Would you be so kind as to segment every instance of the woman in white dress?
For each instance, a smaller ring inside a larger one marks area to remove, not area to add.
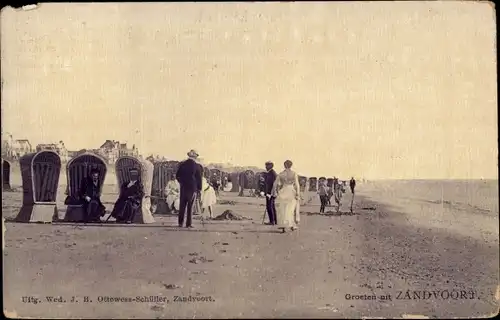
[[[172,213],[176,213],[178,211],[180,203],[180,185],[178,181],[176,180],[175,176],[172,176],[165,189],[166,200],[168,207],[171,211]]]
[[[230,192],[233,188],[233,183],[226,178],[228,177],[224,177],[224,188],[221,190],[224,190],[224,192]]]
[[[206,216],[205,212],[207,208],[208,210],[210,219],[211,218],[213,218],[213,205],[215,205],[217,201],[217,199],[215,191],[212,186],[208,183],[207,177],[203,177],[202,182],[201,203],[202,213]]]
[[[288,229],[293,231],[298,229],[298,224],[300,220],[299,204],[300,198],[300,188],[298,176],[291,168],[293,164],[290,160],[284,162],[285,170],[279,174],[275,181],[273,188],[273,194],[276,198],[275,202],[276,206],[277,220],[278,226],[284,233]]]

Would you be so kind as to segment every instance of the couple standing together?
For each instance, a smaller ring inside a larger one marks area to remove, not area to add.
[[[279,175],[275,171],[273,162],[269,161],[265,164],[267,172],[265,182],[266,206],[270,225],[277,225],[284,233],[289,229],[293,231],[297,229],[300,219],[300,189],[298,176],[295,172],[291,170],[293,163],[288,159],[284,164],[285,169]]]

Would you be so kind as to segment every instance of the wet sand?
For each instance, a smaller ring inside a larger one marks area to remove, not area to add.
[[[408,183],[404,187],[393,182],[359,184],[353,214],[349,213],[350,193],[345,194],[341,213],[318,214],[320,201],[310,192],[302,206],[300,229],[292,233],[281,234],[273,227],[262,225],[265,199],[238,197],[236,193],[222,193],[221,200],[235,201],[234,205],[216,205],[215,215],[229,209],[253,220],[194,222],[195,230],[178,229],[176,216],[155,216],[156,223],[149,225],[16,224],[6,223],[4,259],[4,307],[6,311],[25,317],[116,318],[179,318],[336,317],[399,317],[410,314],[431,317],[478,317],[498,313],[499,248],[498,239],[498,205],[479,205],[448,191],[455,199],[445,198],[432,187]],[[2,193],[3,218],[15,216],[20,207],[22,192]],[[169,302],[99,302],[99,297],[137,297],[150,296],[165,297]],[[117,195],[111,185],[106,187],[103,199],[109,211]],[[46,296],[62,296],[67,302],[48,303]],[[21,302],[23,297],[31,296],[43,300],[38,304]],[[176,296],[207,300],[190,302],[174,301]],[[348,294],[364,296],[364,300],[345,299]],[[59,187],[58,201],[63,201],[64,186]],[[60,217],[66,208],[60,204]],[[87,295],[92,302],[83,302]],[[374,295],[377,300],[365,300]],[[492,204],[496,201],[479,201]]]

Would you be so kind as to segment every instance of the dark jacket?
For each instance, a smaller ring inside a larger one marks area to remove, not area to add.
[[[351,179],[350,182],[350,188],[353,189],[354,189],[356,185],[356,181],[353,179]]]
[[[202,189],[202,182],[203,170],[202,166],[191,159],[187,159],[179,165],[176,175],[176,178],[180,185],[181,192],[200,192]]]
[[[79,190],[79,197],[82,202],[87,196],[95,200],[99,200],[100,196],[100,183],[98,180],[97,185],[94,185],[92,178],[88,177],[88,178],[83,179]]]
[[[122,184],[120,190],[119,200],[132,200],[136,205],[140,204],[144,195],[144,187],[142,183],[143,182],[138,181],[133,185],[129,188],[127,187],[130,182],[131,181],[127,181]]]
[[[265,186],[265,194],[272,194],[272,189],[275,181],[277,177],[277,173],[273,170],[275,169],[272,169],[267,172],[266,171]]]

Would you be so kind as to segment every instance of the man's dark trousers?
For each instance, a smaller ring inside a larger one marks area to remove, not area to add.
[[[196,198],[196,192],[191,190],[182,190],[181,188],[180,197],[180,203],[179,207],[178,220],[179,226],[183,225],[185,213],[187,215],[186,220],[186,227],[190,227],[192,223],[192,210],[195,198]]]
[[[85,212],[85,221],[89,221],[98,220],[101,215],[101,212],[97,212],[101,209],[97,200],[93,199],[88,203],[85,203],[83,207],[83,208]]]
[[[266,207],[269,219],[270,224],[274,224],[273,225],[277,224],[277,220],[275,204],[275,197],[267,197],[266,195]]]

